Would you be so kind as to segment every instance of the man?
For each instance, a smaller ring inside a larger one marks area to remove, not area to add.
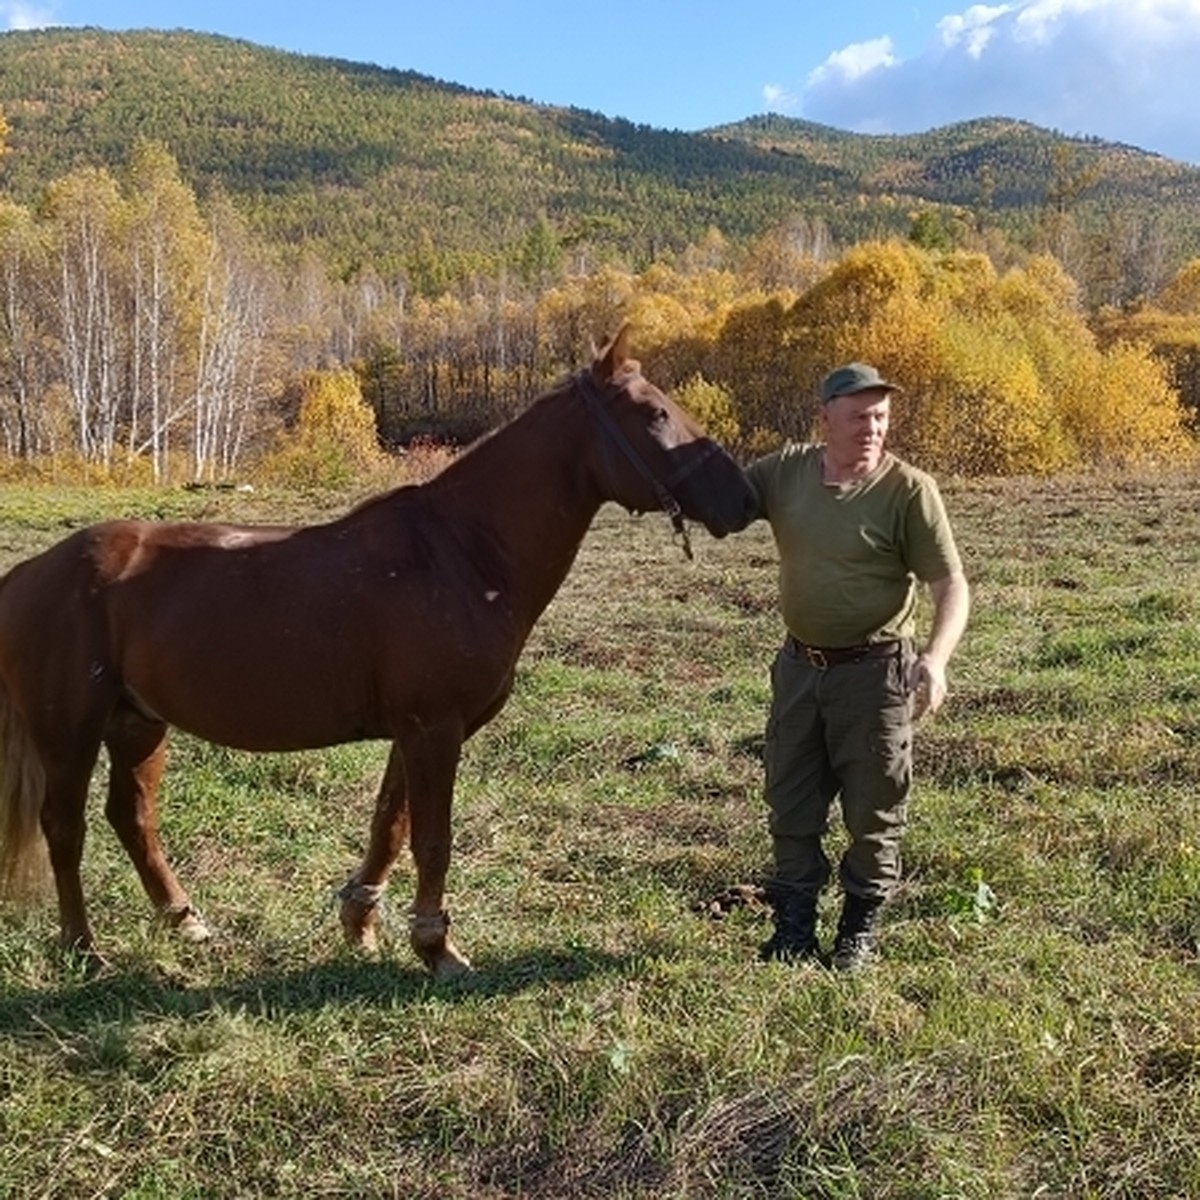
[[[818,957],[817,900],[832,871],[822,845],[834,800],[839,798],[850,841],[839,868],[844,901],[831,959],[836,970],[856,970],[868,962],[874,950],[878,912],[901,877],[900,847],[911,783],[913,723],[920,715],[938,710],[946,695],[946,667],[966,627],[970,592],[935,480],[885,450],[892,395],[902,390],[865,363],[852,363],[831,372],[822,382],[820,419],[824,441],[814,445],[790,444],[750,465],[747,474],[759,498],[759,514],[770,522],[779,555],[780,609],[788,634],[772,665],[772,701],[765,742],[765,790],[775,869],[766,889],[776,917],[773,936],[759,949],[764,960],[803,961]],[[933,613],[927,639],[919,649],[914,645],[915,611],[920,584],[928,586]]]

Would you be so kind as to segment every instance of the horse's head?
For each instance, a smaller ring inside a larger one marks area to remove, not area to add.
[[[682,533],[684,518],[699,522],[716,538],[743,529],[755,516],[756,498],[738,465],[685,410],[641,375],[639,364],[628,356],[629,331],[626,324],[605,348],[597,354],[591,368],[576,375],[576,384],[597,426],[589,465],[604,497],[634,512],[666,510]]]

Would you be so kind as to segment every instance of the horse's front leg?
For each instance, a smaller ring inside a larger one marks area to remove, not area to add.
[[[372,823],[370,843],[363,862],[343,893],[342,922],[350,939],[367,948],[374,948],[375,907],[395,860],[409,834],[418,878],[416,896],[411,918],[410,941],[417,955],[437,977],[451,977],[469,971],[470,965],[448,936],[449,917],[444,908],[444,886],[450,858],[450,814],[453,789],[462,743],[462,731],[451,726],[437,730],[415,729],[394,743]]]
[[[157,792],[166,762],[166,726],[124,706],[117,706],[104,733],[110,760],[110,773],[106,815],[136,869],[149,899],[166,921],[188,942],[203,942],[212,934],[195,908],[168,863],[159,838],[157,816]]]
[[[417,887],[411,919],[410,938],[412,948],[435,976],[448,979],[470,972],[471,964],[449,937],[450,917],[444,906],[444,893],[451,852],[451,815],[454,786],[463,742],[463,730],[455,728],[439,732],[422,731],[405,745],[411,816],[411,849],[417,872]]]

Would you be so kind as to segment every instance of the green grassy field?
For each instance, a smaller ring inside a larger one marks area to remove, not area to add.
[[[882,961],[859,977],[754,962],[768,919],[752,902],[714,918],[708,903],[729,886],[758,879],[768,856],[758,758],[777,628],[772,547],[765,526],[720,543],[696,533],[697,563],[685,562],[664,520],[605,510],[528,648],[511,705],[469,745],[460,774],[449,898],[458,940],[479,970],[468,982],[436,985],[421,973],[406,944],[407,868],[397,873],[378,962],[345,951],[329,898],[361,851],[385,748],[372,744],[307,755],[247,756],[176,737],[163,797],[163,833],[181,876],[219,933],[207,947],[182,947],[156,925],[95,799],[84,871],[95,928],[114,969],[88,981],[55,955],[53,904],[0,917],[0,1195],[18,1197],[378,1197],[495,1200],[508,1197],[1135,1198],[1200,1196],[1200,479],[1141,478],[946,485],[975,593],[974,621],[953,667],[948,707],[922,726],[904,886],[885,923]],[[0,567],[91,519],[120,512],[258,518],[318,513],[262,495],[7,491],[0,489]]]

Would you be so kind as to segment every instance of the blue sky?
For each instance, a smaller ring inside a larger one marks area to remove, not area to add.
[[[914,132],[978,116],[1015,116],[1067,134],[1104,137],[1200,165],[1200,0],[1023,0],[990,4],[870,0],[607,0],[593,5],[554,0],[364,0],[343,5],[293,0],[0,0],[0,27],[95,26],[107,29],[182,28],[222,34],[283,49],[417,71],[450,82],[556,105],[571,105],[661,128],[697,130],[771,110],[859,132]]]

